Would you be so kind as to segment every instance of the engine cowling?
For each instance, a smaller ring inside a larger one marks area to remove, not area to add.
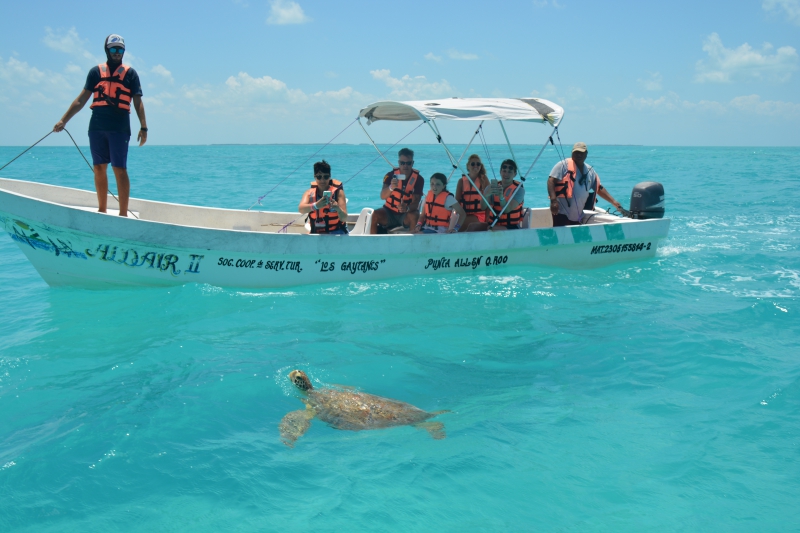
[[[652,219],[663,218],[665,211],[665,197],[663,185],[657,182],[641,182],[634,186],[631,194],[630,205],[630,217],[636,219]]]

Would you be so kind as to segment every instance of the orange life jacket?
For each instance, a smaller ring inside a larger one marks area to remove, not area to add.
[[[554,189],[557,197],[564,197],[569,205],[569,200],[573,198],[574,185],[576,181],[577,172],[575,164],[571,158],[567,158],[567,171],[561,180],[555,180]],[[593,209],[596,202],[596,192],[587,197],[586,208]],[[597,182],[595,185],[599,190],[599,177],[597,177]]]
[[[522,220],[524,211],[523,202],[519,202],[519,204],[515,209],[511,210],[507,208],[502,214],[498,220],[498,224],[510,227],[518,227]],[[518,187],[522,187],[519,181],[514,180],[512,184],[508,188],[503,191],[503,195],[507,203],[510,202]],[[499,200],[496,196],[492,198],[493,202],[493,208],[495,213],[499,213],[503,208]],[[495,215],[489,210],[487,210],[487,221],[490,225],[494,221]]]
[[[462,198],[460,203],[464,209],[467,215],[474,215],[483,211],[481,208],[481,197],[479,193],[469,180],[467,176],[462,175],[461,181],[462,183]]]
[[[573,191],[576,174],[576,169],[574,161],[570,158],[566,159],[567,165],[567,172],[563,177],[554,184],[554,189],[557,197],[562,197],[570,200],[573,196]]]
[[[329,233],[346,227],[345,222],[341,221],[337,212],[330,209],[327,205],[317,210],[312,210],[309,214],[311,233]],[[306,193],[309,197],[310,202],[314,203],[320,200],[323,195],[317,186],[316,181],[311,181],[311,187]],[[331,179],[327,190],[331,192],[331,196],[336,199],[339,191],[344,189],[341,181]]]
[[[399,207],[401,203],[410,203],[417,179],[420,179],[419,171],[413,168],[411,176],[399,181],[403,184],[399,187],[395,188],[385,202],[384,207],[399,214]]]
[[[425,215],[426,217],[425,224],[429,226],[436,227],[442,226],[447,227],[449,224],[452,212],[451,209],[445,208],[445,202],[452,194],[444,189],[438,196],[434,197],[434,191],[430,190],[426,197]]]
[[[123,110],[127,110],[130,114],[131,93],[122,83],[130,67],[126,65],[120,65],[113,74],[110,74],[107,64],[99,64],[100,76],[100,80],[94,89],[93,97],[93,101],[90,108],[105,106],[113,106]]]

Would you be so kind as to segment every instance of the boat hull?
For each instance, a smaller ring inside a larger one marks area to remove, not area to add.
[[[623,261],[642,260],[655,256],[659,241],[667,236],[669,220],[628,221],[568,227],[441,235],[358,235],[344,236],[310,235],[202,227],[110,216],[6,190],[0,182],[0,222],[46,282],[52,286],[66,285],[93,288],[116,286],[169,286],[195,282],[224,287],[265,288],[348,281],[375,281],[406,276],[424,276],[457,273],[489,274],[499,268],[517,265],[535,265],[573,269],[596,268]],[[171,205],[132,199],[131,209],[164,209]],[[246,222],[238,227],[248,227],[248,217],[264,216],[263,212],[229,211]],[[175,209],[206,209],[176,205]],[[215,217],[216,210],[209,210],[208,216]]]

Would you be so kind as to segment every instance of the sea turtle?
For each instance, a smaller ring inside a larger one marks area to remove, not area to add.
[[[443,423],[427,421],[431,418],[449,411],[426,412],[410,404],[356,391],[349,388],[338,389],[329,387],[315,389],[306,374],[300,370],[294,370],[287,375],[292,382],[306,396],[300,399],[306,404],[306,409],[289,412],[284,416],[279,425],[282,440],[288,447],[293,447],[295,441],[307,431],[311,424],[311,419],[315,417],[327,423],[336,429],[358,431],[408,425],[427,430],[434,439],[444,439],[446,436]]]

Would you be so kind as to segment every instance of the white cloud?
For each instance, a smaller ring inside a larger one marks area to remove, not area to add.
[[[476,54],[466,53],[461,52],[455,49],[451,49],[447,51],[448,56],[452,59],[459,60],[476,60],[480,58]]]
[[[695,80],[701,83],[707,82],[726,83],[736,80],[759,79],[769,79],[786,82],[797,67],[798,55],[794,47],[786,46],[777,49],[774,54],[770,54],[774,47],[768,43],[763,44],[761,51],[754,50],[747,42],[735,49],[729,49],[725,48],[718,34],[713,32],[704,42],[703,49],[709,56],[707,61],[698,61],[696,65],[697,74]]]
[[[442,57],[434,55],[431,51],[424,56],[425,59],[433,61],[440,62],[442,61]]]
[[[659,113],[691,112],[692,113],[709,112],[717,114],[743,114],[749,119],[762,116],[778,116],[783,117],[800,116],[800,104],[780,101],[764,101],[757,95],[742,96],[734,98],[728,102],[721,102],[705,100],[694,102],[681,99],[678,94],[671,92],[658,98],[642,98],[630,95],[612,107],[617,110],[626,110],[649,111]]]
[[[762,101],[758,95],[751,95],[737,97],[731,100],[730,107],[737,110],[745,112],[749,117],[754,115],[761,116],[765,115],[786,117],[789,116],[796,116],[800,115],[800,104],[790,102],[776,101]]]
[[[782,11],[786,16],[788,21],[796,25],[800,26],[800,0],[763,0],[762,4],[762,8],[767,11],[780,13]]]
[[[184,86],[176,93],[161,93],[155,97],[158,105],[175,114],[185,113],[186,102],[203,109],[205,114],[219,114],[226,117],[226,121],[248,121],[280,116],[289,119],[295,116],[306,116],[310,113],[316,116],[328,114],[335,115],[354,115],[367,102],[375,99],[356,91],[350,86],[336,90],[307,93],[300,89],[290,87],[284,82],[267,75],[260,77],[254,77],[243,71],[234,76],[230,76],[222,85]]]
[[[84,63],[90,62],[95,64],[99,63],[103,60],[86,50],[85,41],[80,38],[74,26],[65,32],[55,32],[49,26],[44,29],[46,33],[43,40],[44,44],[50,48],[73,56],[82,59]],[[103,49],[101,44],[98,49]]]
[[[312,19],[308,18],[299,4],[291,0],[272,0],[271,5],[270,14],[267,20],[267,24],[279,25],[298,24],[302,24],[310,21]]]
[[[559,9],[566,7],[562,4],[561,4],[556,0],[533,0],[534,7],[539,8],[543,8],[549,6]]]
[[[401,78],[395,78],[390,75],[390,70],[386,69],[372,70],[370,73],[374,79],[384,82],[391,90],[390,95],[394,97],[414,99],[429,97],[440,97],[453,96],[454,90],[445,79],[440,82],[429,82],[425,76],[419,76],[411,77],[406,75]]]
[[[650,73],[650,76],[646,79],[637,79],[638,83],[646,90],[651,91],[656,91],[661,90],[662,86],[662,77],[660,73],[656,72],[654,73]]]
[[[24,108],[33,104],[52,103],[62,101],[70,96],[73,91],[78,92],[77,86],[59,73],[39,70],[25,62],[12,57],[5,61],[0,56],[0,94],[3,94],[5,100],[14,102],[15,109]]]
[[[162,77],[171,84],[174,80],[170,71],[166,69],[163,65],[159,64],[150,69],[152,70],[150,71]]]
[[[559,105],[573,105],[577,102],[585,100],[585,95],[584,91],[577,87],[571,86],[564,90],[560,90],[554,85],[549,83],[545,85],[543,90],[533,90],[531,93],[532,96],[550,100]]]

